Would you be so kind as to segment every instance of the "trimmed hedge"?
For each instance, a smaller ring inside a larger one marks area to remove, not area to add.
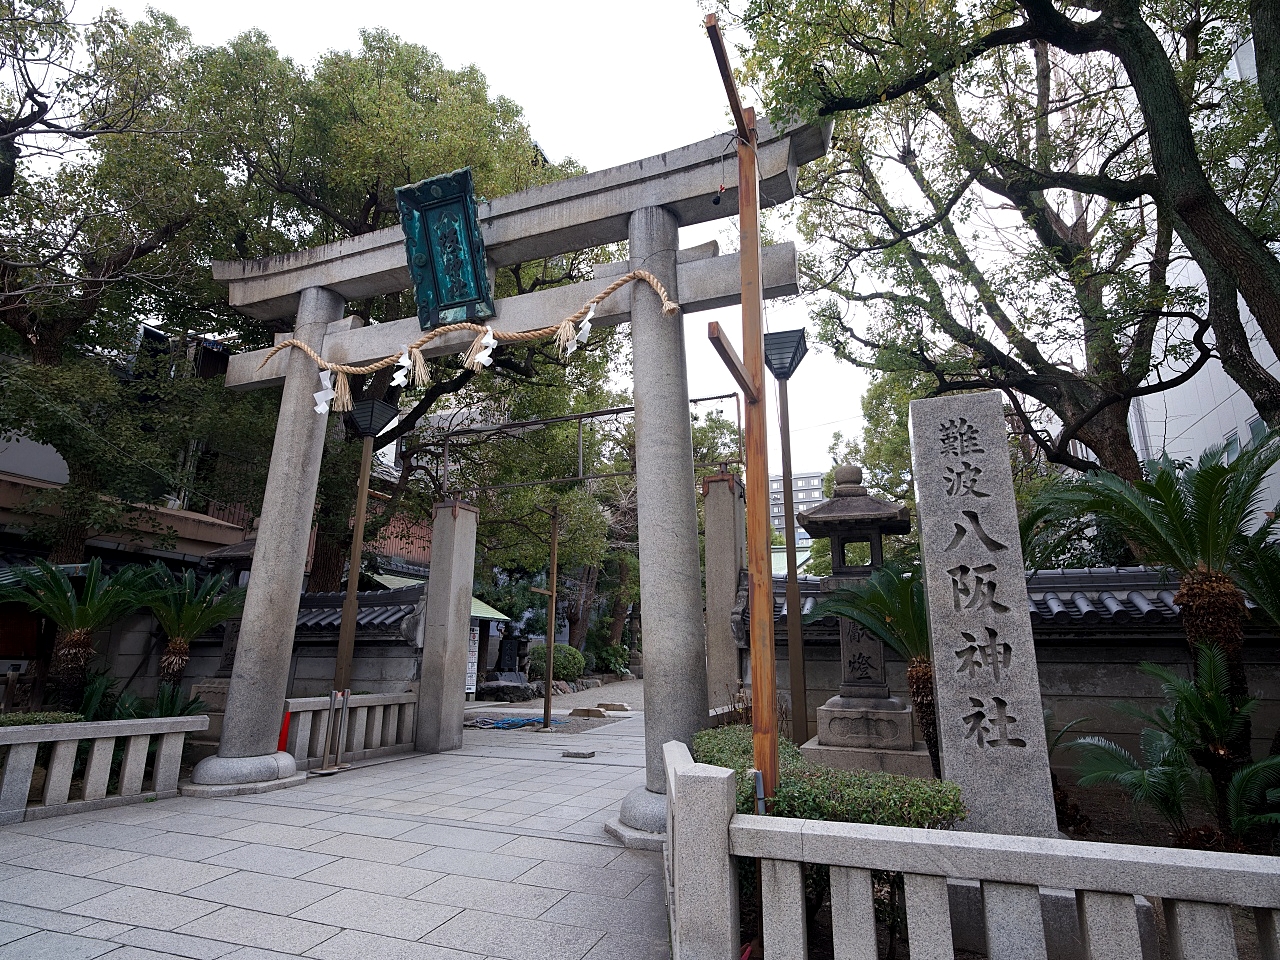
[[[4,727],[82,722],[84,718],[81,714],[68,712],[19,712],[0,714],[0,727]]]
[[[566,644],[554,644],[553,680],[573,683],[582,677],[586,665],[584,655],[575,648]],[[543,679],[545,675],[545,645],[533,647],[529,652],[529,666],[528,675],[530,680]]]
[[[772,816],[935,829],[947,829],[968,816],[958,786],[952,782],[908,777],[878,772],[837,770],[809,762],[793,742],[779,738],[779,781],[773,804]],[[700,731],[694,738],[692,754],[697,761],[736,770],[738,813],[755,813],[752,731],[747,725],[731,725]]]

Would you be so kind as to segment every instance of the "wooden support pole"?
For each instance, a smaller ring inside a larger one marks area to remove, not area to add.
[[[764,387],[763,294],[759,212],[759,172],[757,164],[757,134],[754,109],[742,107],[716,16],[708,14],[705,23],[740,138],[737,144],[740,236],[741,296],[743,327],[743,369],[751,390],[747,399],[745,419],[746,498],[750,625],[750,652],[754,764],[760,772],[766,801],[773,798],[778,780],[778,738],[776,672],[773,626],[772,554],[768,491],[767,410]]]
[[[358,588],[366,511],[369,489],[374,436],[365,436],[363,443],[358,494],[356,503],[350,565],[342,613],[340,632],[335,661],[334,691],[344,691],[350,687],[353,660],[356,625],[358,613]]]
[[[748,403],[755,403],[758,398],[755,388],[742,362],[732,344],[722,331],[718,322],[709,322],[708,327],[708,338],[742,391]]]
[[[551,517],[548,602],[545,655],[544,706],[544,722],[540,732],[551,732],[552,706],[552,685],[554,677],[554,652],[556,625],[557,557],[558,543],[558,504],[553,504],[550,513]]]

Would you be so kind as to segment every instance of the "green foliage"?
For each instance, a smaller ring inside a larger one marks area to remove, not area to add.
[[[120,689],[120,681],[105,671],[88,671],[82,700],[79,710],[79,718],[90,721],[169,717],[201,714],[209,708],[201,699],[186,697],[179,686],[160,682],[155,698],[145,699]]]
[[[958,786],[948,781],[918,779],[877,772],[837,770],[809,762],[791,741],[779,739],[779,780],[772,810],[773,816],[936,829],[950,828],[967,816]],[[737,773],[737,810],[743,813],[755,813],[752,732],[745,724],[703,730],[694,736],[693,755],[698,762],[731,768]]]
[[[1280,434],[1271,433],[1226,464],[1223,445],[1207,448],[1193,466],[1183,466],[1166,457],[1147,465],[1148,476],[1133,484],[1107,473],[1095,473],[1046,489],[1044,501],[1065,518],[1095,515],[1106,517],[1124,536],[1142,550],[1144,561],[1183,573],[1202,571],[1234,574],[1238,560],[1251,543],[1246,532],[1264,522],[1264,492],[1267,473],[1280,461]],[[1257,549],[1265,544],[1253,542]]]
[[[616,674],[621,674],[626,670],[630,660],[630,649],[621,645],[608,645],[600,648],[596,654],[597,663],[599,667]]]
[[[585,669],[585,659],[582,653],[568,644],[554,643],[553,679],[572,683],[580,679]],[[543,679],[545,675],[545,646],[535,646],[530,649],[528,675],[531,680]]]
[[[53,711],[45,712],[22,712],[0,713],[0,727],[8,727],[28,725],[72,723],[85,721],[85,717],[77,713]]]
[[[195,570],[189,569],[178,579],[164,563],[157,562],[150,568],[151,588],[145,595],[145,600],[166,636],[172,640],[191,641],[223,621],[238,614],[242,610],[245,593],[244,588],[228,587],[229,576],[225,574],[210,574],[197,581]]]
[[[77,590],[63,569],[40,559],[32,560],[32,567],[12,567],[8,572],[12,581],[0,590],[0,598],[24,603],[31,609],[49,618],[62,634],[77,631],[95,632],[142,605],[148,577],[147,571],[138,565],[128,565],[112,576],[103,576],[100,559],[94,558],[86,567],[82,586]]]
[[[1241,841],[1255,828],[1280,822],[1280,757],[1240,765],[1232,762],[1231,746],[1261,702],[1253,698],[1231,697],[1228,663],[1221,649],[1209,643],[1197,646],[1196,677],[1191,681],[1160,665],[1143,662],[1138,669],[1160,682],[1165,704],[1148,713],[1126,703],[1115,704],[1116,710],[1150,724],[1141,734],[1142,756],[1140,761],[1110,741],[1097,737],[1083,737],[1069,745],[1084,755],[1077,767],[1081,785],[1115,784],[1129,793],[1134,802],[1151,806],[1178,832],[1188,831],[1189,805],[1198,799],[1216,812],[1219,829]]]
[[[823,599],[806,620],[816,620],[832,615],[847,617],[860,625],[886,644],[908,662],[918,658],[931,659],[929,625],[923,583],[918,567],[906,567],[890,563],[874,571],[869,578],[853,586],[833,591]]]

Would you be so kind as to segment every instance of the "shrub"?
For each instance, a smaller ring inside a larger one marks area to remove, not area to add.
[[[584,672],[589,673],[595,673],[597,666],[597,659],[595,654],[588,650],[583,653],[584,661]]]
[[[582,677],[585,667],[585,658],[577,649],[565,644],[554,644],[553,679],[568,682],[574,682]],[[531,680],[545,678],[545,646],[537,646],[530,650],[528,675]]]
[[[78,713],[64,712],[19,712],[0,714],[0,727],[8,727],[26,725],[71,723],[84,721],[84,717]]]
[[[878,772],[837,770],[809,762],[792,742],[779,740],[779,781],[774,799],[772,816],[935,829],[947,829],[967,816],[958,785],[947,781],[920,779]],[[696,761],[730,768],[736,771],[738,812],[755,813],[752,732],[746,725],[733,725],[705,730],[695,735],[693,754]]]
[[[620,645],[608,645],[597,652],[597,661],[600,667],[614,674],[621,674],[627,667],[630,661],[630,651],[627,647]]]

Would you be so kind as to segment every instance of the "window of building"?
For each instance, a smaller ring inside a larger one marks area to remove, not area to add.
[[[771,490],[780,490],[782,485],[780,481],[771,481],[770,486]]]
[[[1225,458],[1227,463],[1232,462],[1240,454],[1240,442],[1236,431],[1232,431],[1224,437],[1225,451]]]
[[[1251,443],[1256,443],[1266,434],[1267,430],[1266,424],[1261,418],[1255,417],[1248,422],[1248,427],[1250,434],[1250,439]]]

